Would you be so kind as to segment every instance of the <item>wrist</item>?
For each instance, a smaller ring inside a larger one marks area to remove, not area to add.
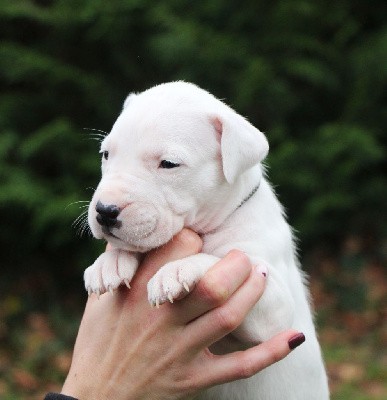
[[[69,397],[62,399],[64,400],[88,400],[92,399],[107,400],[113,399],[118,400],[147,400],[141,395],[143,394],[140,389],[140,395],[133,394],[128,390],[124,393],[115,387],[111,387],[106,381],[104,387],[98,387],[99,378],[93,379],[94,384],[89,386],[84,379],[77,379],[77,374],[70,375],[69,373],[61,390],[61,394]],[[52,399],[43,399],[46,400],[57,400],[54,398]]]
[[[70,377],[70,372],[65,381],[61,391],[61,395],[68,396],[69,400],[73,399],[80,400],[85,400],[93,398],[92,389],[94,388],[89,388],[85,387],[85,382],[77,379],[77,373]]]
[[[78,400],[78,399],[71,396],[66,395],[62,393],[61,394],[57,393],[54,393],[50,392],[45,396],[44,400]]]

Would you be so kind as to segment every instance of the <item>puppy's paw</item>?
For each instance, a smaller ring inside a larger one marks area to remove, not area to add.
[[[172,304],[175,299],[182,298],[192,289],[202,276],[201,270],[187,260],[184,259],[168,263],[161,268],[152,278],[148,283],[148,299],[151,304],[157,306],[169,300]]]
[[[148,299],[151,305],[157,306],[169,300],[172,304],[174,300],[184,297],[188,292],[192,290],[196,283],[200,280],[210,267],[216,263],[219,259],[217,257],[201,253],[179,260],[168,263],[161,268],[152,278],[148,283]]]
[[[93,264],[85,270],[84,275],[85,287],[89,294],[94,293],[98,296],[108,291],[112,292],[122,284],[124,284],[130,288],[130,283],[138,267],[138,261],[134,255],[125,251],[115,249],[107,251],[99,256]]]

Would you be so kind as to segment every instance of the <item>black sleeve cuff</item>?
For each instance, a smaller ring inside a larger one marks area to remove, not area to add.
[[[44,400],[77,400],[76,398],[69,396],[57,393],[49,393],[45,396]]]

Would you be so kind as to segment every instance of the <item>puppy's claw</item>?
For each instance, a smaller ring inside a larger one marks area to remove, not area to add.
[[[156,302],[155,306],[156,304],[156,308],[159,308],[159,300],[157,297]]]
[[[113,294],[114,296],[114,291],[111,285],[108,286],[108,290],[112,296]]]
[[[168,298],[171,304],[173,304],[173,297],[171,293],[168,293]]]
[[[95,292],[95,293],[97,296],[98,301],[100,297],[100,289],[97,289]]]
[[[131,289],[131,287],[129,283],[129,280],[128,279],[124,279],[124,282],[128,289]]]
[[[88,296],[90,297],[93,292],[90,286],[87,288]]]
[[[184,288],[187,292],[188,294],[190,291],[188,284],[185,282],[183,282],[183,286]]]

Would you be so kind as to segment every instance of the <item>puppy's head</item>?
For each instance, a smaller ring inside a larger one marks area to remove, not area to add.
[[[89,224],[95,238],[105,238],[116,247],[133,251],[145,252],[166,243],[185,226],[194,226],[200,221],[212,220],[242,174],[262,160],[268,152],[268,144],[265,136],[230,108],[207,92],[192,84],[181,82],[174,82],[157,86],[137,95],[130,94],[124,104],[124,108],[114,125],[111,132],[101,143],[102,165],[102,178],[95,192],[89,207]]]

